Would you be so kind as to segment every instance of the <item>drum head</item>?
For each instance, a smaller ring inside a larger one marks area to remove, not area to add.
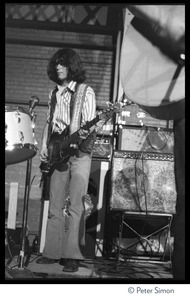
[[[177,119],[184,115],[185,80],[185,68],[178,65],[167,55],[161,51],[159,47],[152,42],[153,36],[152,32],[150,32],[150,39],[143,35],[140,31],[149,32],[149,26],[143,22],[136,18],[134,18],[125,33],[122,45],[120,67],[121,83],[127,98],[137,104],[153,116],[162,119]]]
[[[10,112],[19,111],[21,113],[25,113],[29,115],[30,115],[29,112],[29,110],[25,108],[20,106],[10,105],[6,105],[5,108],[5,112]]]

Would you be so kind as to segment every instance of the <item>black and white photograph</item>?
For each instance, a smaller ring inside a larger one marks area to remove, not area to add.
[[[19,283],[100,284],[125,284],[126,296],[148,294],[161,296],[168,294],[180,297],[175,290],[176,284],[188,283],[188,270],[185,252],[185,43],[185,3],[142,4],[136,3],[59,3],[5,3],[5,269],[3,280],[5,284]],[[95,297],[93,287],[87,292],[89,297]],[[157,284],[151,287],[143,287],[143,283]]]

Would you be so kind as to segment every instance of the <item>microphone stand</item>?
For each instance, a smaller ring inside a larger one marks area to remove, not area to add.
[[[19,256],[18,268],[5,271],[5,277],[9,278],[13,278],[17,277],[23,279],[28,278],[32,278],[34,277],[32,271],[25,267],[24,264],[26,240],[27,223],[28,215],[28,208],[29,200],[30,186],[31,170],[32,162],[32,158],[30,158],[27,162],[26,178],[25,182],[25,186],[24,203],[23,210],[22,229],[22,237],[21,248]]]

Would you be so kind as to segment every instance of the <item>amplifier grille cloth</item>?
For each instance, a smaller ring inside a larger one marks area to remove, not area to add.
[[[169,160],[160,160],[124,158],[120,157],[114,157],[113,160],[111,180],[111,185],[112,183],[110,205],[112,209],[117,209],[129,211],[135,211],[167,213],[175,213],[176,195],[174,172],[174,162]]]

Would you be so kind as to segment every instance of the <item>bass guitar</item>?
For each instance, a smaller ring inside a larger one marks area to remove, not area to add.
[[[69,159],[72,156],[76,154],[76,150],[75,148],[71,146],[71,144],[75,144],[79,141],[80,137],[80,133],[79,132],[81,129],[86,130],[88,130],[97,123],[101,120],[102,120],[106,121],[112,117],[115,112],[121,112],[121,107],[125,105],[121,103],[118,103],[114,105],[113,104],[109,104],[112,105],[106,110],[102,113],[97,115],[93,120],[86,122],[86,124],[78,130],[70,135],[68,135],[69,130],[69,126],[60,134],[56,132],[51,135],[50,138],[48,145],[48,159],[47,161],[40,164],[40,168],[42,172],[46,175],[51,176],[53,172],[56,168],[60,169],[62,165],[66,163]]]
[[[135,17],[134,17],[126,30],[124,34],[121,51],[120,70],[121,83],[127,99],[139,105],[142,109],[146,111],[153,117],[165,120],[174,120],[184,117],[185,111],[185,70],[184,61],[178,60],[179,56],[171,49],[170,45],[164,42],[161,39],[153,30],[149,24]]]

